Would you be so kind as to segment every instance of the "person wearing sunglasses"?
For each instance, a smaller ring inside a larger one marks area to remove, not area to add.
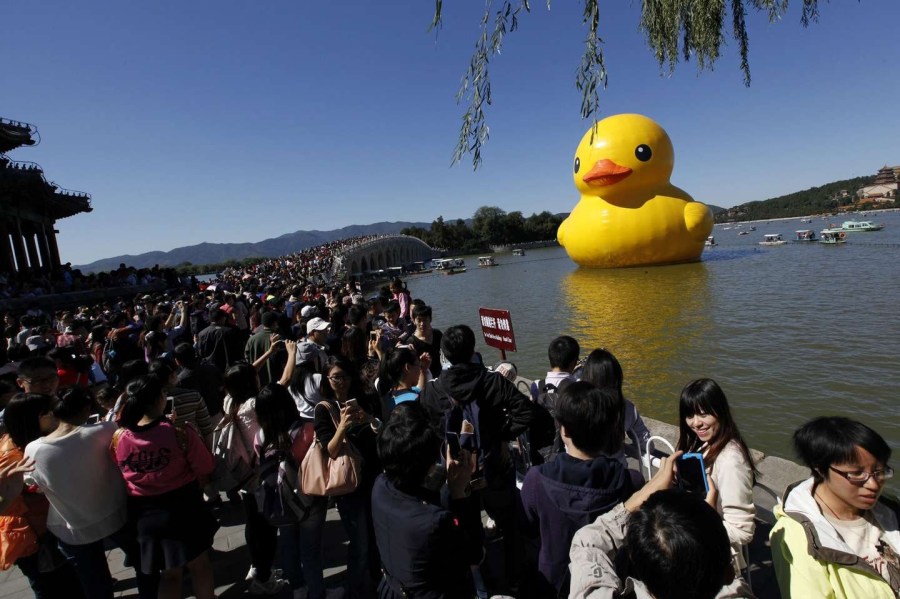
[[[818,417],[801,426],[793,435],[795,451],[803,463],[810,468],[812,477],[788,487],[780,504],[775,509],[777,521],[770,535],[773,561],[782,595],[786,597],[826,597],[836,599],[864,599],[896,598],[900,589],[900,529],[900,507],[893,501],[881,497],[887,479],[892,478],[893,470],[888,464],[892,451],[880,435],[864,424],[842,417]]]

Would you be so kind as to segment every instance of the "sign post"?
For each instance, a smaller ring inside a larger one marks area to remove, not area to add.
[[[506,350],[516,352],[516,347],[515,338],[509,310],[502,310],[486,308],[479,308],[479,315],[485,342],[489,346],[494,347],[500,350],[502,360],[506,359]]]

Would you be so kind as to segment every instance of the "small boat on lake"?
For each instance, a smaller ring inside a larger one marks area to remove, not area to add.
[[[846,243],[846,234],[841,230],[833,230],[827,229],[820,232],[819,244],[820,243],[831,245],[843,244]]]
[[[512,255],[515,256],[523,256],[526,254],[525,253],[524,249],[520,248],[514,248],[512,251]]]
[[[714,236],[709,236],[705,241],[704,245],[707,247],[713,247],[718,245],[716,241]]]
[[[756,226],[751,226],[749,229],[749,231],[753,232],[757,230]]]
[[[452,275],[466,272],[465,262],[463,259],[455,258],[446,258],[442,259],[436,259],[432,261],[435,270],[443,274]]]
[[[738,233],[739,236],[748,235],[749,235],[749,231],[742,231]]]
[[[793,240],[796,242],[813,242],[817,240],[814,230],[796,230],[796,238]]]
[[[784,245],[788,242],[784,240],[781,234],[765,234],[763,241],[759,242],[759,245],[768,246],[773,246]]]
[[[482,256],[478,258],[479,265],[478,263],[479,268],[493,267],[497,265],[493,256]]]
[[[883,230],[885,226],[883,223],[874,223],[870,221],[844,221],[841,226],[841,230],[849,232],[871,232]]]

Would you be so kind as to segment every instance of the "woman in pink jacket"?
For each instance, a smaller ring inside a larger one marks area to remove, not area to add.
[[[214,469],[214,459],[197,432],[189,426],[176,426],[164,416],[166,401],[164,382],[152,375],[140,377],[129,383],[120,421],[121,428],[113,437],[111,452],[125,480],[128,496],[129,518],[136,527],[141,557],[140,569],[147,574],[160,573],[159,598],[181,597],[183,567],[187,567],[191,574],[195,594],[198,599],[214,599],[214,587],[212,571],[207,551],[211,547],[218,523],[204,503],[198,479],[208,477]]]

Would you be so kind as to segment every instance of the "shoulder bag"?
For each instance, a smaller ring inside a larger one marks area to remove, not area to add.
[[[362,459],[357,449],[345,438],[339,455],[334,460],[330,457],[327,446],[320,439],[316,438],[303,460],[301,467],[301,489],[303,493],[313,496],[338,496],[350,494],[358,488],[360,478]],[[324,405],[337,429],[339,419],[335,414],[335,408],[327,401],[322,401],[315,406],[317,410]]]

